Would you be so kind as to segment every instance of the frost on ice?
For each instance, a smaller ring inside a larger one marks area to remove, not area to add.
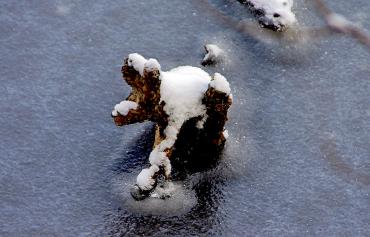
[[[170,159],[176,142],[181,134],[181,130],[187,121],[195,121],[195,127],[205,134],[207,143],[214,146],[222,147],[227,137],[224,127],[227,117],[227,112],[232,102],[232,97],[230,87],[225,77],[218,73],[212,77],[200,68],[185,66],[178,67],[168,71],[161,71],[161,67],[156,59],[146,59],[137,53],[129,55],[124,64],[122,71],[125,80],[132,88],[130,95],[123,101],[115,106],[112,115],[116,124],[120,126],[148,120],[156,123],[154,147],[149,157],[150,167],[145,169],[138,175],[136,183],[139,191],[143,193],[149,193],[157,185],[157,177],[163,176],[168,180],[171,174],[171,164]],[[143,195],[133,195],[134,198],[141,199]]]
[[[257,17],[259,21],[262,26],[276,31],[281,31],[290,26],[296,23],[296,19],[295,15],[292,10],[293,4],[293,0],[239,0],[239,2],[247,4]]]

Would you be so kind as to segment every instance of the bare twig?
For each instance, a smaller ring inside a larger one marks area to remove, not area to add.
[[[317,8],[318,10],[323,16],[327,24],[327,25],[333,32],[340,33],[348,35],[352,37],[370,49],[370,35],[366,33],[363,29],[356,25],[352,22],[346,19],[345,17],[334,12],[327,7],[323,0],[314,0]]]

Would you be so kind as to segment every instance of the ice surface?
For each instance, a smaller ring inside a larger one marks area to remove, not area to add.
[[[222,0],[156,0],[68,1],[20,1],[2,0],[0,4],[0,205],[0,236],[109,236],[166,235],[203,236],[368,236],[370,228],[370,96],[370,53],[355,41],[345,37],[331,37],[300,44],[289,42],[266,44],[240,32],[226,23],[217,13],[222,12],[236,19],[253,19],[241,4]],[[132,52],[159,58],[164,71],[179,65],[200,66],[202,47],[206,42],[212,42],[227,50],[231,64],[206,68],[211,75],[217,71],[225,75],[232,86],[234,98],[227,127],[230,134],[220,164],[212,170],[197,173],[180,180],[179,197],[172,205],[159,201],[152,211],[130,198],[129,189],[135,182],[136,175],[147,163],[154,136],[151,124],[139,124],[117,129],[110,116],[111,106],[127,96],[130,89],[121,79],[122,58]],[[327,1],[330,7],[353,22],[357,22],[370,30],[370,6],[367,0],[339,0],[334,2]],[[299,24],[310,26],[323,24],[313,12],[309,1],[297,0],[294,8]],[[158,205],[169,209],[162,214]]]

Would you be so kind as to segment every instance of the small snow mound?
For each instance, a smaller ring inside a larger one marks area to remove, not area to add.
[[[230,86],[228,82],[224,76],[223,76],[219,73],[215,73],[213,79],[210,83],[210,86],[214,88],[216,90],[222,92],[227,94],[225,95],[229,95],[231,91]]]
[[[149,71],[153,71],[156,70],[161,71],[161,66],[157,60],[155,59],[150,58],[148,61],[147,60],[144,66],[145,66],[145,70]]]
[[[170,181],[165,187],[158,186],[154,189],[149,197],[143,200],[139,201],[134,200],[130,195],[130,185],[126,184],[131,182],[130,177],[122,176],[120,180],[114,180],[115,182],[113,187],[119,202],[123,205],[124,209],[137,215],[145,216],[152,215],[168,217],[179,217],[191,211],[198,202],[195,191],[183,182]]]
[[[147,61],[144,57],[137,53],[132,53],[134,54],[129,54],[128,59],[128,66],[133,67],[134,67],[135,70],[140,73],[141,76],[143,76],[144,68],[145,64]]]
[[[224,51],[216,45],[214,44],[208,44],[204,46],[207,52],[203,60],[203,63],[207,63],[210,62],[214,63],[220,61],[221,61],[224,56]]]
[[[137,178],[137,182],[136,182],[140,189],[144,190],[148,190],[152,189],[152,188],[155,183],[155,179],[153,179],[154,174],[159,171],[159,170],[158,166],[154,165],[153,165],[149,168],[143,169],[140,173]]]
[[[118,116],[118,113],[123,116],[126,116],[131,109],[137,109],[138,105],[138,104],[132,101],[128,101],[126,100],[121,102],[120,103],[120,104],[115,105],[114,110],[112,112],[112,116]]]

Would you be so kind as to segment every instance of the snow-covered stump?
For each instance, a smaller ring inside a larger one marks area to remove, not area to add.
[[[138,176],[135,189],[131,193],[134,198],[139,200],[147,197],[156,186],[159,179],[169,180],[171,175],[171,165],[170,161],[178,136],[186,133],[179,133],[186,122],[196,120],[196,126],[204,140],[218,148],[222,147],[227,137],[227,133],[223,128],[227,119],[227,112],[232,102],[229,83],[221,74],[217,73],[211,78],[208,73],[199,68],[187,66],[178,67],[166,72],[161,71],[161,67],[157,60],[153,59],[148,60],[138,54],[130,54],[122,67],[123,78],[132,88],[130,95],[123,101],[115,106],[112,112],[112,116],[116,125],[121,126],[138,122],[153,121],[156,125],[154,147],[149,157],[150,167],[142,170]],[[197,139],[193,137],[188,139]]]
[[[246,4],[254,15],[255,15],[259,22],[262,27],[270,29],[276,31],[282,31],[296,23],[296,19],[295,15],[292,10],[293,4],[293,0],[238,0],[241,4]]]

